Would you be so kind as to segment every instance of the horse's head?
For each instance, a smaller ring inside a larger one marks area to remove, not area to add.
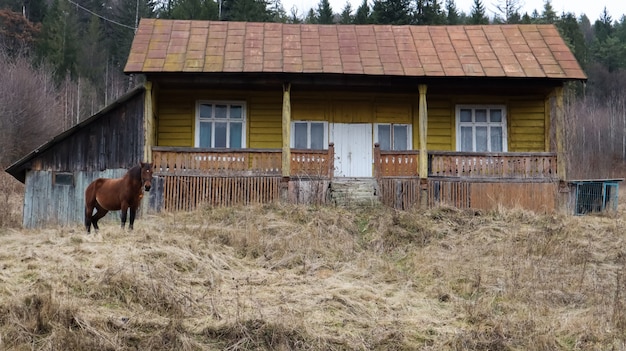
[[[141,179],[142,187],[143,185],[145,191],[150,191],[151,187],[152,176],[153,174],[152,163],[148,163],[140,162],[141,170]]]

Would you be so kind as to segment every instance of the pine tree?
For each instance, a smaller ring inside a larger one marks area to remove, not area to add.
[[[68,6],[68,2],[61,0],[54,0],[51,5],[50,9],[45,18],[42,27],[42,34],[37,49],[39,59],[52,65],[55,72],[55,79],[59,82],[67,76],[76,77],[77,71],[78,41],[78,27],[75,8]]]
[[[268,9],[267,9],[269,17],[271,22],[283,23],[287,22],[287,15],[283,6],[281,0],[270,0],[268,4]]]
[[[444,13],[438,0],[417,0],[416,17],[416,24],[425,25],[440,25],[446,23],[446,17]]]
[[[598,41],[603,42],[607,40],[613,33],[613,27],[612,22],[613,22],[612,18],[605,7],[599,19],[595,21],[594,26],[595,37],[596,37]]]
[[[411,13],[413,12],[411,6],[410,0],[374,0],[371,17],[374,23],[379,24],[408,25],[413,23]]]
[[[340,19],[339,23],[342,24],[352,24],[354,21],[354,17],[352,14],[352,10],[351,5],[349,1],[347,1],[340,15]]]
[[[454,0],[446,0],[445,9],[446,7],[446,24],[451,25],[457,25],[461,23],[460,20],[460,16],[455,4]]]
[[[320,0],[317,11],[316,12],[317,24],[330,24],[334,23],[333,16],[333,11],[330,4],[328,0]]]
[[[215,20],[228,18],[229,9],[233,6],[233,1],[218,0],[219,3],[214,0],[170,0],[162,4],[158,11],[160,18],[179,19]]]
[[[225,19],[232,21],[264,22],[269,22],[272,18],[272,17],[267,8],[267,3],[263,0],[231,0],[228,13]]]
[[[361,4],[357,9],[356,13],[354,17],[354,23],[357,24],[366,24],[370,23],[370,8],[367,0],[363,0]]]
[[[556,23],[558,17],[553,7],[552,8],[551,0],[545,0],[543,11],[540,18],[540,23],[548,24],[552,24]]]
[[[480,24],[484,25],[485,24],[489,24],[489,20],[485,13],[485,8],[481,0],[474,0],[469,20],[469,23],[477,25]]]
[[[92,15],[87,31],[80,37],[80,51],[78,57],[78,71],[79,75],[89,80],[93,86],[104,89],[106,77],[103,75],[106,70],[107,58],[109,54],[105,47],[103,49],[104,34],[98,17]]]
[[[305,23],[310,24],[318,24],[318,19],[316,14],[314,10],[311,8],[308,13],[305,19]]]

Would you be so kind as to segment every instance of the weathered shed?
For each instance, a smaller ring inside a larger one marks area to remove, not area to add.
[[[60,134],[11,165],[6,171],[25,184],[25,191],[23,215],[23,227],[36,227],[46,225],[64,225],[82,223],[84,218],[84,190],[89,183],[99,177],[118,177],[123,175],[126,170],[144,159],[145,155],[144,114],[145,88],[139,87],[126,94],[94,115]]]

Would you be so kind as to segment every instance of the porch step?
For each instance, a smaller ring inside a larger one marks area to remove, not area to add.
[[[334,178],[330,184],[330,199],[332,204],[343,206],[348,206],[352,205],[361,206],[372,206],[380,204],[378,185],[375,178]]]

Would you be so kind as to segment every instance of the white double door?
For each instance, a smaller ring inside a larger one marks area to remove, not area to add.
[[[335,152],[335,157],[334,164],[335,168],[334,177],[372,177],[372,164],[373,160],[372,151],[373,147],[372,134],[372,125],[363,123],[355,124],[349,124],[335,123],[330,126],[331,136],[330,140],[334,142]]]

